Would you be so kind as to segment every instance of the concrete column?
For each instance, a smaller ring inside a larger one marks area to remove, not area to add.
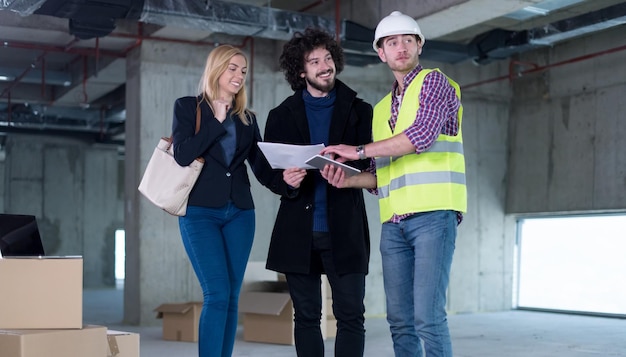
[[[176,98],[183,96],[196,95],[198,82],[203,71],[205,60],[212,47],[165,42],[145,41],[127,56],[126,104],[127,102],[125,181],[126,202],[125,208],[126,254],[126,270],[124,308],[125,323],[147,325],[158,323],[152,310],[162,303],[202,299],[201,290],[182,245],[178,227],[178,219],[165,213],[154,206],[139,193],[137,189],[147,163],[160,138],[171,134],[173,104]]]
[[[119,178],[123,173],[123,168],[120,164],[120,159],[116,146],[96,145],[84,153],[85,178],[84,183],[84,201],[82,225],[84,252],[84,288],[105,287],[115,287],[115,231],[123,228],[123,193]]]
[[[0,147],[0,212],[5,212],[5,196],[6,198],[5,189],[5,177],[6,179],[5,171],[6,163],[5,165],[6,159],[6,153],[4,145],[3,145],[1,146]]]

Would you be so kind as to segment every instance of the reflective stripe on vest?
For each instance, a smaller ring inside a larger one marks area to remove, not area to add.
[[[432,153],[435,152],[453,152],[458,153],[462,155],[464,154],[463,144],[460,142],[454,142],[436,141],[433,145],[428,151]],[[376,159],[376,167],[380,168],[388,166],[391,162],[396,160],[401,157],[381,157]]]
[[[409,154],[397,157],[376,157],[376,163],[380,216],[382,222],[388,221],[393,215],[447,209],[465,212],[467,205],[465,167],[461,128],[462,114],[462,106],[458,111],[459,129],[458,135],[454,136],[440,134],[431,148],[425,152],[418,154]],[[374,109],[373,132],[374,141],[384,140],[402,131],[412,125],[419,107],[419,97],[425,76],[434,70],[422,70],[411,83],[405,92],[394,132],[389,128],[388,121],[391,115],[391,93],[381,100]],[[448,77],[449,82],[455,89],[460,100],[460,87]]]

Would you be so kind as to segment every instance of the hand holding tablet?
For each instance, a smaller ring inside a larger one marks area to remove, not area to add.
[[[329,164],[334,166],[343,170],[347,178],[357,174],[361,172],[361,171],[355,168],[327,157],[317,154],[319,155],[315,155],[307,160],[305,163],[321,170],[325,167],[324,166]]]

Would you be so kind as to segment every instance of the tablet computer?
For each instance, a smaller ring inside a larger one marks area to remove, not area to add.
[[[308,159],[305,163],[322,170],[324,166],[329,164],[342,169],[347,177],[355,175],[361,172],[361,171],[355,168],[345,164],[324,156],[318,154]]]

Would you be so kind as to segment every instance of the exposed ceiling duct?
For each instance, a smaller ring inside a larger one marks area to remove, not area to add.
[[[31,13],[47,15],[69,19],[69,32],[82,39],[106,36],[114,30],[116,19],[138,20],[149,24],[201,30],[213,33],[224,33],[237,36],[248,36],[278,40],[287,40],[296,32],[311,27],[323,28],[331,33],[339,32],[348,63],[352,65],[366,65],[380,62],[370,46],[375,31],[348,20],[341,21],[337,30],[335,21],[318,15],[226,1],[133,0],[107,0],[101,1],[79,0],[30,0],[2,1],[2,7],[26,15]],[[511,31],[496,29],[477,36],[467,45],[433,40],[428,40],[422,58],[429,60],[451,63],[456,63],[469,59],[480,65],[502,59],[534,48],[548,45],[593,31],[626,23],[626,4],[619,4],[600,10],[525,31]],[[511,18],[524,19],[545,15],[557,9],[577,3],[583,0],[548,0],[506,15]]]
[[[47,0],[2,0],[0,3],[0,10],[7,10],[18,13],[22,16],[27,16],[32,14],[44,4]]]
[[[68,19],[68,33],[79,39],[86,40],[104,38],[113,33],[120,20],[140,21],[155,28],[197,30],[205,36],[212,34],[223,34],[279,40],[287,40],[296,32],[311,27],[322,28],[331,33],[338,33],[346,55],[346,63],[355,66],[364,66],[381,62],[371,46],[375,30],[349,20],[338,21],[307,12],[291,11],[264,6],[251,5],[252,1],[148,0],[0,0],[0,9],[26,16],[33,14]],[[497,29],[482,33],[470,40],[473,35],[466,37],[463,41],[449,42],[427,39],[422,59],[447,63],[457,63],[470,60],[479,65],[508,58],[516,54],[540,47],[553,45],[560,41],[591,32],[626,23],[626,2],[617,5],[556,21],[530,29],[516,31]],[[100,141],[110,139],[122,132],[125,118],[123,109],[124,87],[122,77],[114,95],[104,96],[97,101],[90,101],[80,108],[61,108],[19,104],[5,105],[0,102],[0,131],[7,131],[9,120],[12,130],[53,130],[66,133],[81,132]],[[533,5],[506,15],[510,20],[519,21],[539,19],[563,8],[589,2],[584,0],[547,0],[531,2]],[[16,69],[3,65],[0,69],[0,77],[6,76],[6,80],[25,83],[41,84],[43,73],[39,68]],[[46,85],[65,86],[70,72],[49,68],[45,70]],[[107,71],[120,72],[109,64]],[[123,58],[116,67],[124,68]],[[72,88],[84,94],[84,88]],[[79,78],[85,83],[86,75]],[[76,77],[72,82],[76,86]]]
[[[160,0],[146,0],[139,21],[164,26],[172,26],[203,30],[218,33],[226,33],[231,35],[248,36],[278,40],[289,40],[295,31],[302,31],[308,27],[314,27],[323,28],[330,32],[335,34],[335,25],[333,21],[327,18],[307,13],[286,11],[267,7],[263,7],[223,1],[209,1],[205,3],[197,1]]]
[[[91,110],[78,108],[58,107],[41,105],[15,104],[9,108],[4,104],[0,104],[0,126],[3,132],[9,132],[43,134],[52,132],[56,135],[79,137],[84,140],[89,141],[116,143],[115,136],[124,133],[125,114],[123,109],[107,110],[107,119],[104,118],[105,112],[100,110]]]
[[[529,30],[529,43],[535,45],[552,45],[558,42],[590,33],[626,24],[626,3],[615,5],[596,11],[555,22],[539,28]]]
[[[115,28],[117,19],[135,19],[139,17],[143,7],[143,0],[130,0],[132,1],[118,0],[95,1],[87,0],[47,0],[33,13],[69,19],[69,33],[80,39],[88,39],[96,37],[101,37],[109,35]]]

